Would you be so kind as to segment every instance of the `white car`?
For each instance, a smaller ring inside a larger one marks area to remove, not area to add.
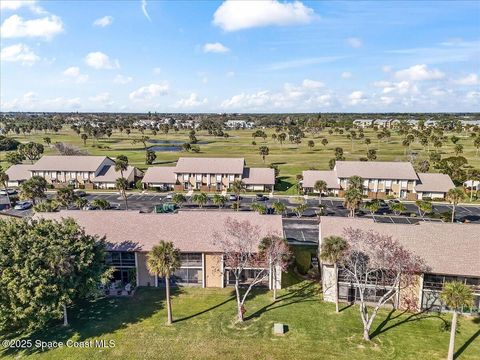
[[[30,201],[20,201],[19,203],[18,201],[14,207],[15,210],[26,210],[32,207],[33,203]]]
[[[17,191],[14,189],[9,188],[5,189],[1,189],[0,191],[0,195],[6,196],[7,195],[13,195],[17,194]]]
[[[168,195],[167,193],[166,199],[168,200],[172,200],[173,198],[174,193],[173,195],[173,193],[169,193]]]

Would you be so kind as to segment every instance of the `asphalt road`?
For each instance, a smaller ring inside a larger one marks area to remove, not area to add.
[[[298,218],[292,209],[298,205],[298,198],[275,196],[276,197],[261,202],[270,208],[274,202],[280,201],[286,205],[287,209],[284,221],[284,235],[292,244],[318,244],[318,221],[317,214],[319,210],[318,204],[318,198],[310,198],[306,200],[307,208],[302,217]],[[414,203],[405,203],[408,216],[395,216],[387,207],[383,207],[373,216],[365,211],[360,211],[358,215],[364,217],[373,217],[375,221],[390,223],[414,223],[420,221],[441,221],[436,219],[424,218],[418,216],[417,208]],[[165,193],[148,193],[144,194],[137,193],[128,195],[128,203],[129,209],[148,213],[153,211],[154,205],[168,202]],[[480,224],[480,206],[456,206],[456,220],[461,221],[467,221]],[[325,208],[325,215],[347,217],[348,211],[342,206],[342,200],[328,198],[322,200],[322,204]],[[85,198],[90,202],[96,199],[103,199],[116,206],[121,210],[125,209],[123,198],[117,193],[90,193]],[[253,196],[242,196],[240,211],[249,211],[252,203],[259,201]],[[445,204],[433,204],[434,212],[443,213],[451,211],[451,205]],[[31,216],[32,209],[23,211],[11,209],[3,211],[10,214],[22,216]],[[189,201],[181,206],[183,210],[199,211],[198,206]],[[202,208],[207,211],[221,211],[212,203],[210,202]],[[7,200],[5,196],[0,196],[0,204],[6,204]],[[224,208],[230,208],[232,202],[227,202]]]

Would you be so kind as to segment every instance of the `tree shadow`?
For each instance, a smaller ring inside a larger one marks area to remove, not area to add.
[[[69,327],[60,326],[61,320],[53,320],[42,328],[30,333],[10,333],[6,335],[0,334],[1,338],[8,339],[25,340],[30,339],[34,344],[36,340],[44,342],[61,342],[65,344],[68,339],[74,337],[76,341],[82,341],[89,338],[99,337],[127,327],[133,324],[145,320],[164,308],[165,302],[165,289],[151,288],[140,288],[132,297],[104,297],[90,301],[82,301],[68,309],[69,321]],[[29,355],[50,350],[32,347],[27,349],[6,348],[0,352],[0,356],[14,356]],[[181,288],[173,288],[171,294],[173,298],[183,293]]]
[[[235,296],[230,296],[230,297],[222,302],[203,310],[191,315],[186,316],[178,319],[175,319],[173,322],[175,323],[185,321],[195,317],[206,313],[222,306],[226,304],[235,299]]]
[[[405,315],[407,312],[406,310],[398,312],[396,309],[391,309],[387,316],[377,327],[370,335],[371,340],[372,339],[381,334],[389,330],[397,327],[407,323],[418,321],[429,318],[437,318],[443,321],[444,325],[448,322],[445,319],[437,314],[427,312],[427,309],[420,312],[408,315],[407,317],[397,322],[391,323],[395,320]]]
[[[278,177],[277,178],[277,182],[275,185],[275,190],[278,191],[286,191],[294,184],[286,180],[289,178],[285,176],[280,176]]]
[[[480,329],[474,333],[455,353],[454,355],[454,359],[457,359],[468,347],[474,341],[479,337],[480,337]],[[476,317],[473,321],[475,323],[476,323],[480,324],[480,317]]]
[[[245,320],[250,320],[259,317],[266,312],[277,309],[287,306],[305,302],[316,301],[315,297],[318,293],[318,289],[315,288],[315,282],[307,282],[303,286],[296,288],[290,292],[277,297],[277,299],[268,305],[264,306],[245,318]]]
[[[350,308],[355,304],[352,303],[350,303],[345,306],[339,309],[339,311],[340,313],[344,311],[345,311]]]

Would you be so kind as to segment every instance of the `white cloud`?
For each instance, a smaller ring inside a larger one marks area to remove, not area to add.
[[[363,45],[362,39],[354,37],[351,37],[347,39],[347,44],[353,48],[361,48]]]
[[[48,40],[57,34],[64,31],[63,24],[61,20],[58,16],[52,15],[32,20],[25,20],[21,17],[17,15],[12,15],[3,22],[0,31],[2,39],[3,38],[32,37],[37,37],[44,38]]]
[[[169,84],[166,82],[159,84],[152,84],[145,86],[141,87],[134,91],[129,94],[129,99],[135,101],[150,100],[160,95],[166,95],[169,90]]]
[[[104,16],[104,17],[96,19],[93,23],[93,26],[101,27],[105,27],[111,25],[113,22],[113,17],[111,16]]]
[[[133,79],[132,77],[126,76],[119,74],[118,76],[117,74],[113,81],[117,84],[121,84],[124,85],[129,83],[134,80]]]
[[[84,74],[81,74],[79,67],[73,67],[75,66],[67,68],[63,71],[63,75],[70,78],[74,79],[77,83],[84,83],[88,80],[89,76]]]
[[[441,79],[446,75],[438,69],[429,69],[426,64],[418,64],[406,69],[400,70],[395,73],[395,76],[400,79],[416,81],[433,80]]]
[[[85,61],[87,65],[96,69],[116,69],[120,67],[119,62],[118,60],[111,61],[109,57],[105,54],[101,52],[91,52],[86,56]]]
[[[267,70],[283,70],[292,68],[296,68],[303,67],[316,64],[333,62],[334,61],[345,58],[345,56],[322,56],[324,57],[307,58],[297,59],[270,64],[267,68]]]
[[[480,81],[478,75],[474,73],[472,73],[468,75],[455,81],[456,84],[463,85],[479,85],[480,83]]]
[[[42,106],[46,111],[59,110],[76,110],[80,108],[81,108],[81,99],[78,97],[72,98],[56,97],[58,98],[50,99],[46,100],[42,102]]]
[[[304,79],[302,83],[302,85],[304,88],[311,89],[315,89],[320,88],[325,86],[323,82],[308,79]]]
[[[396,93],[401,95],[408,94],[418,94],[419,92],[418,87],[414,84],[408,81],[392,82],[380,81],[375,83],[375,85],[379,87],[383,87],[383,91],[381,91],[385,94],[392,93]]]
[[[0,1],[0,10],[17,10],[23,7],[27,7],[33,12],[39,14],[44,14],[47,12],[39,6],[37,4],[36,0],[3,0],[5,1]]]
[[[230,49],[222,44],[218,42],[214,43],[206,43],[203,47],[203,52],[206,53],[225,53],[230,51]]]
[[[141,8],[144,15],[151,23],[151,19],[147,10],[147,2],[146,0],[142,0],[141,3]]]
[[[263,90],[252,93],[247,93],[243,92],[232,96],[222,101],[220,107],[227,110],[252,111],[250,110],[271,111],[281,111],[299,109],[304,109],[313,110],[330,106],[336,101],[329,90],[325,88],[324,84],[316,80],[305,79],[302,83],[298,85],[287,83],[278,91]]]
[[[388,73],[392,71],[392,66],[388,65],[383,65],[385,66],[381,66],[383,67],[381,68],[383,72]]]
[[[209,103],[207,98],[199,99],[197,94],[193,92],[189,95],[189,97],[178,100],[174,105],[175,108],[190,108],[195,107]]]
[[[20,62],[24,65],[33,65],[37,61],[41,59],[36,55],[27,45],[19,43],[20,44],[15,44],[1,49],[0,56],[1,61],[16,62]]]
[[[354,91],[348,96],[349,102],[351,105],[355,105],[360,104],[365,102],[367,98],[366,97],[362,91]]]
[[[153,69],[153,74],[156,75],[160,75],[161,73],[161,68],[157,67]]]
[[[352,77],[352,73],[347,71],[341,73],[341,78],[346,79],[348,79]]]
[[[314,13],[313,9],[307,7],[299,1],[295,1],[292,3],[284,2],[280,2],[276,0],[250,1],[239,1],[227,0],[221,4],[214,14],[213,23],[226,31],[235,31],[249,28],[269,26],[282,26],[298,24],[305,24],[312,21]]]
[[[38,95],[34,92],[27,92],[20,98],[15,98],[10,101],[2,102],[0,107],[1,111],[20,111],[29,110],[33,109],[38,100]]]
[[[89,97],[89,100],[93,102],[94,102],[103,106],[110,106],[114,104],[114,103],[115,102],[111,101],[111,97],[109,93],[107,92],[103,92],[91,97]]]

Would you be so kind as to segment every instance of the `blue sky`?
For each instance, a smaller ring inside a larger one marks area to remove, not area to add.
[[[239,112],[402,112],[480,111],[480,2],[444,1],[431,2],[413,1],[336,2],[284,1],[241,2],[229,1],[19,1],[1,0],[1,111],[12,111]]]

